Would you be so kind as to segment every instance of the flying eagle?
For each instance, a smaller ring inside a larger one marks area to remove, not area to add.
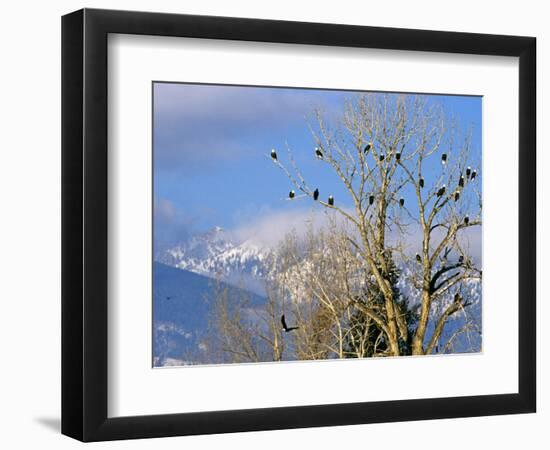
[[[277,154],[275,150],[273,148],[271,151],[271,158],[276,161],[277,159]]]
[[[328,198],[328,205],[333,206],[334,204],[334,198],[331,194]]]
[[[292,189],[289,193],[289,198],[292,199],[295,197],[295,191],[293,190]]]
[[[285,316],[284,313],[281,317],[281,322],[283,327],[283,331],[286,332],[290,332],[299,328],[300,327],[294,326],[296,327],[288,327],[285,320]]]
[[[323,159],[323,154],[321,150],[317,147],[315,149],[315,154],[318,159]]]
[[[437,192],[437,197],[442,197],[444,195],[446,188],[445,184],[444,186],[443,184]]]
[[[316,202],[318,200],[319,196],[319,191],[317,187],[313,193],[313,198]]]

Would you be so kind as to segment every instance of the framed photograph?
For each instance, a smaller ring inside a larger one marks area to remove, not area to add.
[[[536,120],[536,38],[231,18],[83,9],[63,17],[62,24],[62,257],[62,433],[83,441],[93,441],[536,412],[535,154]]]

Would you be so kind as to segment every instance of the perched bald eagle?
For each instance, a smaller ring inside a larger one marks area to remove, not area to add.
[[[385,156],[382,152],[379,156],[379,160],[380,162],[384,161],[385,157]]]
[[[455,190],[454,196],[454,200],[455,202],[459,200],[460,196],[460,194],[458,190],[456,192]]]
[[[474,180],[477,174],[476,170],[473,170],[471,174],[471,180]]]
[[[375,197],[373,194],[370,194],[369,197],[369,205],[372,205],[374,203]]]
[[[471,173],[471,168],[469,165],[466,170],[466,176],[469,177]]]
[[[366,154],[371,148],[372,147],[372,143],[371,142],[367,143],[367,144],[364,149],[364,153]]]
[[[459,180],[458,184],[460,187],[464,187],[465,180],[463,175],[461,175]]]
[[[313,193],[313,198],[316,202],[318,200],[319,196],[319,191],[317,187]]]
[[[424,179],[422,176],[419,180],[419,184],[420,188],[424,188]]]
[[[444,166],[447,162],[447,154],[445,153],[443,153],[441,157],[441,162]]]
[[[437,197],[442,197],[444,195],[446,188],[445,184],[444,186],[443,184],[437,192]]]
[[[469,224],[469,218],[470,217],[466,216],[464,218],[464,224],[467,224],[465,225]]]
[[[333,206],[334,204],[334,198],[331,194],[328,198],[328,205]]]
[[[416,261],[419,262],[423,261],[422,260],[421,256],[419,256],[421,255],[417,253],[415,259],[416,257]]]
[[[398,151],[395,155],[396,160],[399,161],[401,157],[401,153],[399,152]]]
[[[402,207],[403,207],[405,203],[405,199],[404,198],[400,198],[399,203],[401,208]]]
[[[315,154],[318,159],[323,159],[323,154],[321,150],[317,147],[315,149]]]
[[[292,189],[289,193],[289,198],[292,199],[295,197],[295,191],[293,190]]]
[[[277,160],[277,153],[274,148],[273,150],[272,148],[271,152],[271,156],[276,162]]]

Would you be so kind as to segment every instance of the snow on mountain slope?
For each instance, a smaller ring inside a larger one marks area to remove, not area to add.
[[[174,361],[181,361],[177,365],[200,362],[206,356],[202,353],[206,350],[204,343],[208,331],[211,302],[216,285],[216,281],[210,278],[155,262],[153,268],[153,358],[154,366],[174,365]],[[252,305],[259,305],[264,303],[264,299],[236,287],[220,282],[220,288],[227,290],[229,296],[241,297],[245,295],[249,297]]]
[[[220,277],[225,281],[238,285],[243,285],[247,288],[261,294],[262,292],[261,280],[265,275],[265,269],[263,264],[268,256],[269,250],[250,241],[238,242],[220,227],[215,227],[207,232],[195,235],[188,240],[180,243],[158,254],[156,260],[166,265],[211,277]]]
[[[229,233],[217,226],[206,233],[196,235],[184,242],[180,243],[157,255],[157,260],[190,275],[197,274],[202,276],[203,281],[212,284],[215,277],[235,286],[243,286],[246,290],[264,296],[264,281],[267,276],[265,265],[270,255],[270,250],[250,241],[239,242]],[[455,314],[446,325],[442,337],[443,343],[452,337],[454,353],[469,350],[480,351],[482,347],[481,323],[482,309],[482,283],[478,280],[471,280],[462,287],[462,293],[471,305],[466,310]],[[398,286],[403,296],[408,299],[409,304],[417,304],[420,300],[418,290],[413,287],[412,279],[416,269],[413,263],[396,262],[401,271],[400,280]],[[159,341],[170,335],[170,340],[162,344],[165,350],[174,342],[197,348],[196,336],[188,337],[189,330],[185,328],[171,328],[159,323]],[[434,322],[453,298],[454,291],[433,305],[431,322],[427,334],[429,338],[433,330]],[[298,291],[303,287],[297,282],[304,277],[303,271],[307,272],[309,265],[307,261],[301,261],[298,266],[289,270],[291,276],[287,280],[288,287],[292,285],[292,273],[296,271],[301,274],[297,279],[295,298],[300,298],[305,296]],[[473,324],[467,333],[457,333],[468,324]],[[170,350],[168,354],[178,358],[182,357]],[[202,286],[201,291],[209,290]],[[163,286],[162,282],[154,286]],[[183,321],[176,321],[180,326]],[[194,289],[190,286],[187,291]],[[189,291],[185,295],[192,295]]]

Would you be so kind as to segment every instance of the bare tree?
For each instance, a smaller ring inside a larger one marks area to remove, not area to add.
[[[302,195],[337,213],[352,230],[345,235],[346,247],[352,248],[356,259],[382,295],[383,302],[375,308],[367,302],[361,302],[352,291],[335,293],[332,279],[331,290],[315,276],[310,279],[318,283],[310,288],[324,315],[340,316],[352,306],[358,309],[376,325],[386,346],[385,355],[392,356],[404,355],[404,343],[410,343],[409,350],[415,356],[434,352],[446,324],[451,317],[469,306],[471,301],[463,295],[461,288],[469,280],[481,278],[481,272],[463,244],[462,234],[468,228],[481,225],[481,195],[477,186],[480,170],[470,167],[471,139],[469,134],[462,135],[456,123],[446,117],[440,107],[427,101],[426,97],[406,95],[364,94],[353,102],[348,102],[342,118],[332,127],[325,121],[321,112],[316,112],[317,124],[311,128],[316,144],[315,156],[332,169],[348,192],[351,208],[342,207],[331,195],[326,201],[319,198],[318,187],[307,182],[294,160],[292,152],[288,150],[288,167],[272,152],[271,159],[286,175],[293,185]],[[420,294],[419,317],[414,330],[410,330],[405,317],[410,313],[395,295],[390,279],[390,264],[394,254],[417,265],[411,280]],[[418,253],[413,255],[405,240],[412,228],[421,236]],[[343,328],[336,326],[338,346],[342,345]],[[438,317],[434,317],[435,306],[446,303]],[[343,348],[331,348],[339,357],[343,357]],[[429,322],[433,321],[433,333],[427,337]],[[406,197],[415,201],[406,203]]]
[[[274,285],[266,285],[267,298],[265,303],[261,305],[252,303],[250,294],[245,289],[234,289],[218,280],[211,299],[209,335],[206,341],[211,362],[239,363],[251,362],[282,361],[285,350],[285,342],[280,321],[281,308],[279,299],[281,298]]]

